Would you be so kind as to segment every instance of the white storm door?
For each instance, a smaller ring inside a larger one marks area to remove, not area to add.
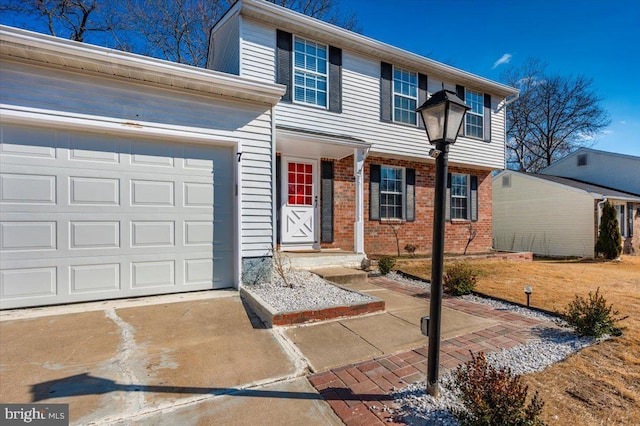
[[[281,244],[287,248],[310,249],[316,245],[317,204],[316,182],[317,160],[282,157],[282,190]]]

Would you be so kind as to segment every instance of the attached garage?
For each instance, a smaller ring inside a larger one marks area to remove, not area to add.
[[[243,266],[267,255],[273,241],[272,167],[273,163],[273,108],[285,89],[281,86],[261,82],[4,27],[0,28],[1,115],[0,138],[0,309],[16,308],[235,287],[240,285]]]
[[[126,138],[86,133],[8,126],[2,126],[0,189],[1,214],[0,241],[2,251],[1,284],[3,307],[29,306],[229,287],[233,287],[233,202],[234,172],[233,151],[229,148]]]

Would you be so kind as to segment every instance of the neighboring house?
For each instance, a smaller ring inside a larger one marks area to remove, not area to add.
[[[597,150],[583,147],[538,172],[542,174],[571,178],[581,181],[640,195],[640,157]]]
[[[568,178],[539,174],[527,174],[506,170],[493,177],[493,219],[494,247],[499,250],[516,251],[530,251],[536,254],[547,256],[567,256],[594,257],[600,217],[603,203],[608,200],[617,208],[620,230],[624,240],[624,252],[630,254],[640,254],[640,195],[629,193]]]
[[[447,206],[446,252],[462,252],[468,242],[471,228],[477,233],[469,251],[488,251],[492,244],[491,171],[503,168],[505,163],[505,98],[516,94],[517,90],[272,4],[261,0],[239,0],[212,30],[208,63],[209,68],[265,82],[278,82],[288,88],[276,107],[275,148],[275,161],[275,181],[265,180],[260,199],[268,199],[275,191],[276,241],[282,250],[301,250],[332,248],[371,254],[394,253],[408,244],[416,244],[418,252],[431,252],[434,190],[434,161],[429,156],[430,145],[420,119],[415,111],[431,94],[444,88],[456,92],[471,108],[458,141],[451,149]]]
[[[285,90],[282,86],[140,56],[2,26],[0,30],[1,103],[0,186],[0,308],[9,308],[239,286],[242,259],[261,255],[271,242],[272,199],[261,192],[271,182],[273,107]]]
[[[395,253],[396,245],[416,244],[420,253],[431,251],[434,187],[434,161],[429,155],[430,144],[415,109],[433,93],[444,88],[454,91],[472,107],[457,143],[451,148],[447,208],[446,251],[462,253],[472,231],[477,233],[469,251],[487,251],[492,245],[491,171],[505,167],[505,99],[517,90],[260,0],[240,0],[213,29],[208,65],[210,71],[6,27],[0,27],[1,104],[0,263],[0,305],[1,309],[239,286],[245,275],[268,263],[274,245],[284,250],[339,248],[361,254]]]

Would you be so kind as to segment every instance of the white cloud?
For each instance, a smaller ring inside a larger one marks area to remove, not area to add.
[[[508,53],[505,53],[495,62],[492,68],[493,69],[494,69],[501,65],[509,63],[512,57],[512,55]]]
[[[623,120],[619,121],[620,124],[625,125],[627,124],[626,120]]]

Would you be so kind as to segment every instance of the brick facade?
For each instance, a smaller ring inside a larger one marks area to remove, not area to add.
[[[435,167],[434,163],[425,163],[376,157],[369,157],[365,164],[364,187],[364,209],[365,253],[370,254],[397,254],[396,231],[401,254],[406,254],[405,245],[412,244],[417,246],[416,253],[431,253],[433,213]],[[412,222],[369,221],[369,181],[371,164],[378,164],[416,169],[416,220]],[[492,180],[490,171],[449,166],[450,173],[463,173],[478,176],[478,221],[461,221],[447,222],[445,230],[445,251],[449,253],[462,253],[468,241],[470,224],[478,234],[469,247],[468,253],[486,252],[492,247]],[[334,162],[334,243],[322,244],[322,248],[340,248],[346,250],[353,250],[354,241],[355,197],[354,158],[351,156]]]

